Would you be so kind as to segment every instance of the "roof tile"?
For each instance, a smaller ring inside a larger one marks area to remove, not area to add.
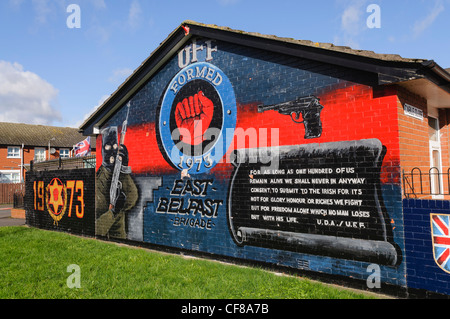
[[[82,141],[86,138],[83,134],[79,132],[77,128],[36,125],[17,123],[0,122],[0,145],[13,145],[18,146],[22,144],[29,146],[48,146],[49,142],[52,147],[66,147],[71,148],[77,143]],[[95,146],[95,142],[91,144]]]

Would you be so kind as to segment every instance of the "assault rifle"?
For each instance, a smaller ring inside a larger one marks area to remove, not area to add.
[[[114,213],[115,209],[116,203],[119,197],[122,187],[121,183],[119,179],[122,167],[122,160],[120,156],[120,146],[124,144],[125,137],[127,128],[128,119],[130,106],[130,101],[127,105],[128,110],[127,111],[127,115],[125,120],[122,125],[122,129],[120,138],[120,142],[118,144],[117,152],[115,160],[115,164],[112,177],[110,191],[110,205],[109,207]]]
[[[320,104],[320,99],[315,96],[307,96],[305,97],[301,97],[291,101],[273,105],[258,105],[258,111],[259,113],[270,110],[278,111],[281,114],[286,115],[290,115],[292,120],[296,123],[305,125],[305,134],[304,138],[307,139],[317,138],[321,136],[322,132],[321,111],[323,110],[324,106]],[[303,121],[300,121],[300,113],[302,116]]]

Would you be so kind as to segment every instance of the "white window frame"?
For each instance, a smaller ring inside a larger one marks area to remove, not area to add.
[[[46,149],[41,147],[35,147],[34,150],[34,161],[37,162],[41,162],[46,160]],[[40,156],[39,159],[37,155],[41,152],[44,152],[43,153],[43,157]],[[38,152],[39,150],[40,152]]]
[[[60,154],[60,158],[70,158],[70,149],[66,148],[61,149],[59,150]],[[63,151],[66,152],[68,153],[63,155],[64,154],[62,154]]]
[[[440,174],[438,176],[439,190],[435,188],[435,175],[430,176],[431,183],[430,188],[432,195],[433,199],[443,199],[443,189],[442,166],[442,156],[440,136],[440,129],[438,111],[437,109],[428,109],[428,118],[432,118],[436,120],[437,128],[436,133],[437,141],[433,141],[429,139],[429,147],[430,167],[430,174],[436,173],[436,170],[431,168],[436,167]],[[437,159],[438,163],[437,168],[434,162],[433,152],[437,151],[439,155]],[[440,188],[442,194],[438,194]]]
[[[18,146],[8,146],[7,149],[7,158],[21,158],[21,148]],[[17,153],[15,150],[16,148],[18,151]],[[14,150],[14,151],[11,150],[15,149]]]

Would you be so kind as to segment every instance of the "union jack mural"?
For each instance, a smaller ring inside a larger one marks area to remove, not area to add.
[[[431,226],[433,245],[433,253],[435,261],[440,268],[446,272],[450,273],[450,265],[449,261],[450,255],[450,215],[435,214],[431,214]]]

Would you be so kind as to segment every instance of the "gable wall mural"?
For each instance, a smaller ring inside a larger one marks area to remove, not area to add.
[[[397,126],[397,95],[393,89],[373,90],[371,85],[377,81],[366,73],[209,39],[197,38],[190,41],[153,76],[101,129],[101,134],[97,139],[96,193],[95,231],[98,236],[130,240],[263,262],[366,280],[368,266],[375,264],[380,267],[382,283],[406,286],[401,186],[398,134],[394,134]]]

